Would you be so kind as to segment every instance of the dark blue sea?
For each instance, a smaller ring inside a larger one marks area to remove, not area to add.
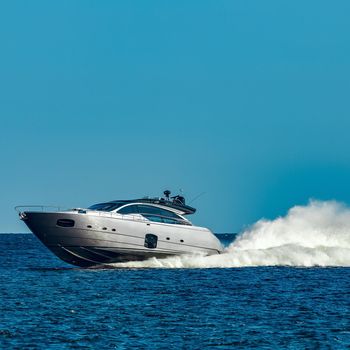
[[[350,349],[350,269],[341,267],[294,267],[272,266],[217,268],[128,268],[86,269],[69,266],[54,256],[31,234],[0,234],[1,253],[0,258],[1,293],[0,308],[0,349],[7,349],[170,349]],[[227,235],[224,239],[226,244],[234,238]]]

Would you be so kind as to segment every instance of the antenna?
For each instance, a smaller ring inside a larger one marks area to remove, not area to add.
[[[207,193],[205,192],[203,192],[193,198],[189,203],[190,204],[199,198],[203,195]]]

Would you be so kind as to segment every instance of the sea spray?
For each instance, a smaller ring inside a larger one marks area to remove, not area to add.
[[[220,268],[258,266],[296,266],[301,267],[324,266],[350,266],[350,208],[343,204],[335,201],[320,201],[312,200],[305,206],[296,206],[291,208],[286,216],[271,220],[261,219],[238,236],[234,242],[226,248],[222,254],[209,256],[190,255],[159,259],[154,258],[143,262],[131,262],[120,264],[114,264],[115,267],[182,268]]]

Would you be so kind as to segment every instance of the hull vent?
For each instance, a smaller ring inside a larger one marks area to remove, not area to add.
[[[57,220],[57,221],[56,225],[62,227],[74,227],[75,223],[74,220],[68,219],[61,219]]]

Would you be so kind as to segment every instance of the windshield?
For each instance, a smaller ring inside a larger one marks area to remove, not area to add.
[[[116,202],[112,203],[101,203],[90,206],[88,209],[92,210],[101,211],[112,211],[116,209],[125,204],[125,202]]]

